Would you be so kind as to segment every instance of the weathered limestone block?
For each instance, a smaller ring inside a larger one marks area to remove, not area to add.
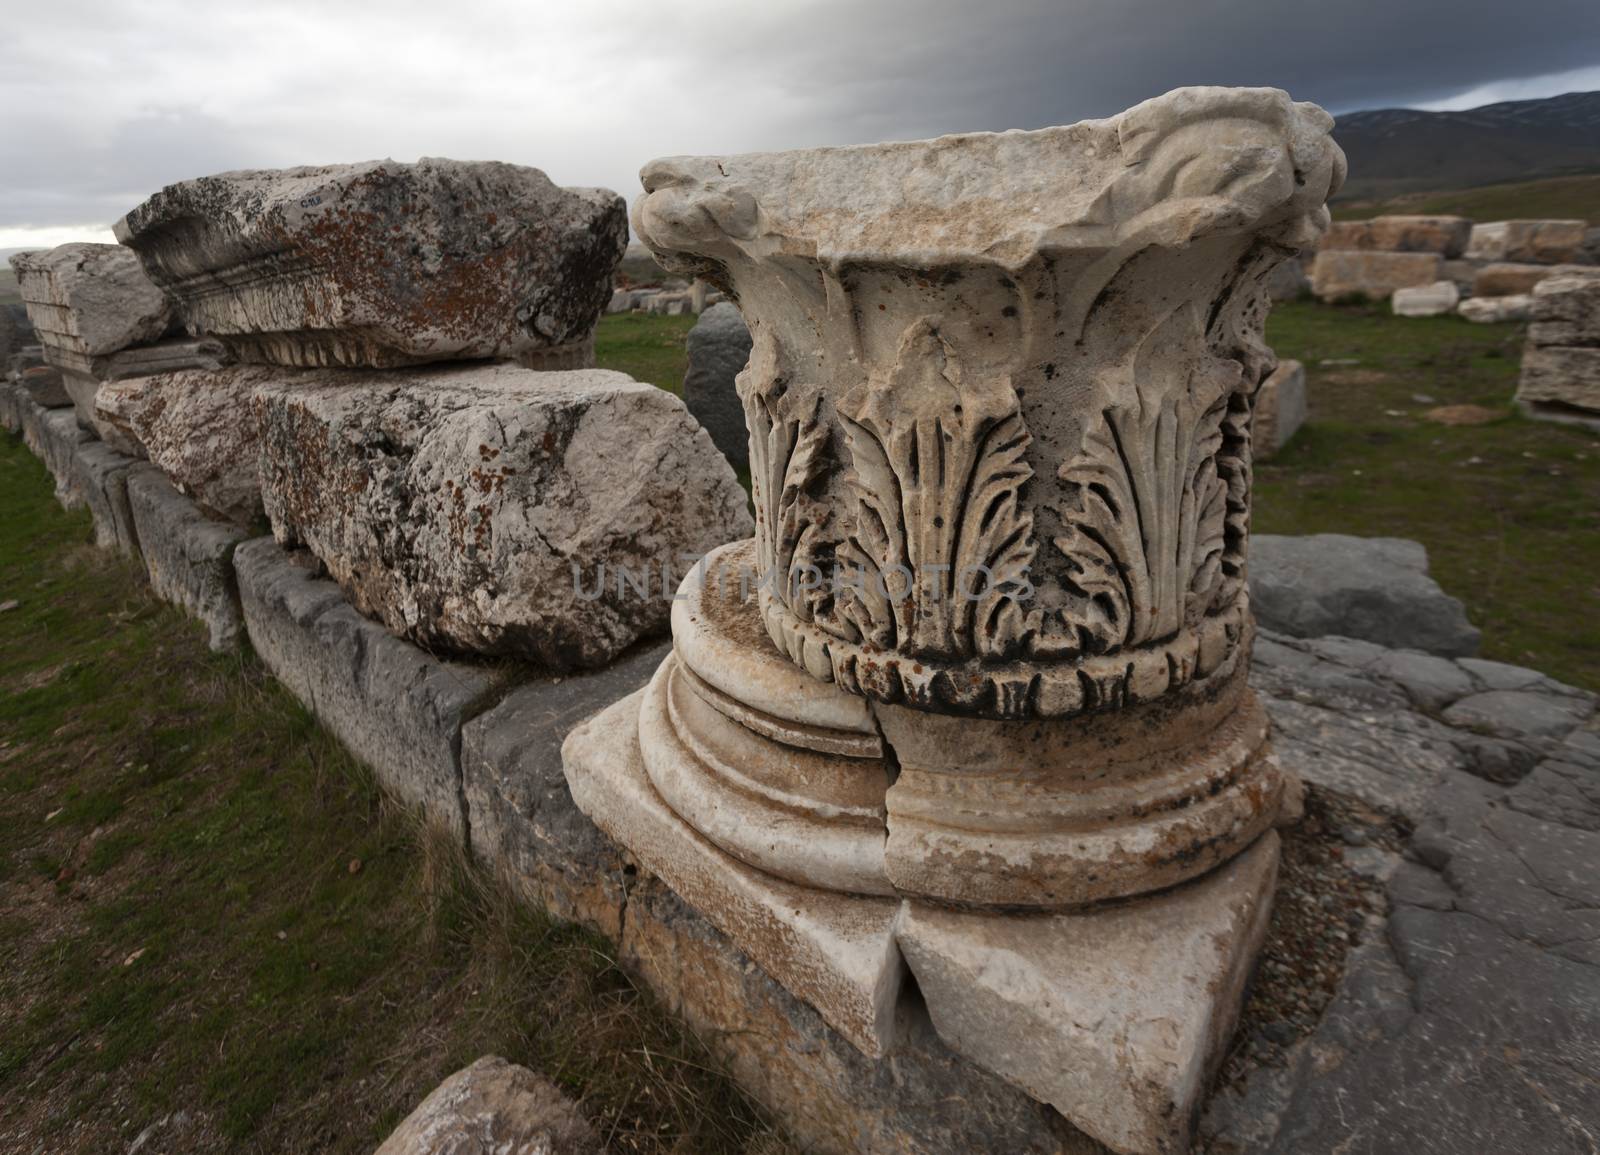
[[[365,375],[330,370],[257,387],[253,409],[260,429],[263,497],[278,540],[305,545],[323,561],[357,608],[432,649],[529,657],[552,668],[596,667],[665,627],[677,578],[710,548],[751,531],[744,495],[731,469],[675,396],[617,373],[595,370],[543,374],[508,366],[471,367]]]
[[[1480,268],[1475,275],[1472,288],[1475,297],[1494,297],[1530,294],[1539,283],[1553,276],[1600,275],[1600,270],[1583,265],[1550,265],[1515,263],[1491,263]]]
[[[549,1081],[498,1056],[485,1056],[445,1080],[407,1117],[374,1153],[378,1155],[597,1155],[603,1148],[597,1136],[576,1106]]]
[[[1443,592],[1428,574],[1427,550],[1417,542],[1394,538],[1364,538],[1333,534],[1298,536],[1257,535],[1250,567],[1251,604],[1261,628],[1298,637],[1336,635],[1451,656],[1476,654],[1481,635],[1468,621],[1461,603]]]
[[[1532,299],[1531,293],[1497,297],[1472,297],[1461,301],[1457,308],[1458,314],[1472,323],[1509,323],[1527,321],[1531,315]]]
[[[52,366],[46,365],[26,369],[17,375],[17,383],[36,405],[46,409],[61,408],[72,404],[72,399],[66,389],[61,372]]]
[[[749,331],[735,304],[723,302],[707,308],[687,337],[687,370],[683,381],[682,396],[690,412],[710,434],[717,447],[738,472],[749,469],[748,433],[745,425],[744,412],[734,382],[748,361],[752,343]]]
[[[1538,418],[1584,424],[1600,428],[1600,275],[1570,275],[1550,278],[1538,284],[1532,295],[1532,319],[1522,361],[1516,400],[1525,413]]]
[[[26,396],[16,384],[9,380],[0,378],[0,426],[11,432],[21,432],[21,416],[20,399]]]
[[[1461,295],[1459,288],[1450,280],[1440,280],[1429,285],[1395,290],[1391,299],[1393,312],[1396,316],[1411,317],[1427,317],[1447,315],[1454,312],[1460,301]]]
[[[57,352],[53,355],[55,364],[61,369],[66,389],[77,412],[79,423],[122,452],[143,456],[142,447],[114,424],[101,416],[97,408],[97,394],[104,383],[192,368],[216,369],[226,362],[227,354],[219,342],[206,339],[172,338],[151,344],[131,347],[108,355],[89,357]]]
[[[350,165],[226,173],[165,187],[117,223],[117,237],[137,252],[150,276],[177,299],[190,332],[222,339],[241,360],[287,365],[388,367],[454,358],[518,358],[544,369],[592,365],[593,327],[611,297],[612,278],[628,238],[622,198],[604,189],[559,189],[538,169],[499,163],[425,158],[413,165],[386,160]]]
[[[71,411],[63,408],[49,409],[30,403],[24,414],[23,432],[25,441],[46,466],[55,481],[55,496],[63,507],[70,510],[83,507],[86,503],[75,461],[76,452],[91,436],[77,426]]]
[[[1312,268],[1312,288],[1318,298],[1328,302],[1355,295],[1376,299],[1390,297],[1396,290],[1432,284],[1440,279],[1441,259],[1437,254],[1421,252],[1403,253],[1346,251],[1323,249],[1318,252]]]
[[[1600,347],[1600,275],[1580,274],[1553,279],[1532,295],[1531,323],[1528,335],[1530,344],[1537,346]]]
[[[1301,362],[1290,359],[1281,362],[1262,384],[1255,397],[1252,427],[1252,450],[1258,460],[1270,459],[1286,445],[1305,421],[1308,413],[1308,399],[1305,370]]]
[[[182,491],[214,515],[246,528],[258,525],[263,515],[259,470],[260,440],[251,401],[258,386],[295,380],[299,372],[269,366],[235,365],[211,369],[190,369],[113,381],[100,385],[93,396],[98,423],[113,430],[118,440],[133,445]]]
[[[539,680],[510,691],[502,702],[463,727],[461,761],[473,856],[506,875],[525,896],[555,914],[597,928],[615,940],[622,934],[620,913],[627,899],[616,849],[574,803],[562,767],[561,744],[569,732],[581,722],[647,683],[669,648],[665,641],[642,644],[610,665],[593,672]]]
[[[1050,1103],[1087,1132],[1118,1152],[1180,1152],[1188,1150],[1188,1129],[1231,1036],[1252,965],[1266,933],[1279,860],[1278,835],[1268,832],[1256,845],[1213,874],[1142,903],[1043,918],[1024,919],[908,903],[896,935],[940,1035],[956,1050]]]
[[[252,646],[270,671],[302,701],[352,753],[370,766],[383,786],[461,839],[467,834],[460,756],[462,723],[496,695],[496,679],[490,672],[461,664],[442,661],[399,639],[355,612],[345,601],[338,587],[287,556],[269,537],[242,543],[232,557],[244,619]]]
[[[136,255],[120,245],[72,243],[48,250],[15,254],[9,259],[18,279],[19,290],[38,336],[53,364],[56,353],[88,357],[109,354],[133,345],[156,340],[166,333],[172,322],[171,306],[165,294],[147,277]]]
[[[72,487],[82,498],[93,516],[97,546],[115,549],[129,557],[139,557],[138,540],[127,485],[129,474],[140,462],[98,441],[84,440],[78,444],[72,458],[73,478]]]
[[[136,538],[152,587],[158,597],[187,611],[208,627],[210,649],[221,652],[236,648],[242,636],[243,623],[232,563],[233,552],[246,535],[239,528],[208,518],[154,467],[144,466],[127,471],[125,483]]]
[[[1528,348],[1524,353],[1516,399],[1520,407],[1530,415],[1546,419],[1583,423],[1600,422],[1600,347],[1587,348],[1550,346]]]
[[[1447,258],[1459,258],[1465,253],[1474,223],[1466,217],[1445,216],[1386,215],[1363,221],[1337,221],[1330,225],[1319,246],[1320,250],[1327,250],[1436,253]]]
[[[1581,220],[1514,220],[1474,224],[1465,256],[1470,258],[1498,262],[1557,264],[1578,261],[1583,255],[1588,223]]]

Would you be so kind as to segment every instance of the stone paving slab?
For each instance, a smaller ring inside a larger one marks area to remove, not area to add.
[[[336,585],[293,560],[268,537],[242,543],[232,557],[248,639],[265,664],[353,754],[369,765],[386,788],[462,839],[469,837],[460,758],[462,724],[493,697],[499,677],[493,671],[439,659],[396,637],[350,608]]]

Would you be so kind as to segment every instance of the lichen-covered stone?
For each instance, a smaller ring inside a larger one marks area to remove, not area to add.
[[[211,340],[179,337],[127,348],[112,354],[94,357],[52,351],[52,363],[61,370],[65,388],[77,413],[79,424],[122,452],[137,456],[143,456],[142,447],[122,430],[102,417],[96,409],[97,395],[103,383],[191,368],[217,369],[228,360],[226,352],[221,343]]]
[[[559,189],[538,169],[506,164],[425,158],[412,165],[387,160],[348,165],[224,173],[170,185],[117,222],[117,237],[138,253],[151,277],[178,300],[190,332],[222,338],[241,360],[300,366],[392,366],[455,358],[518,358],[547,369],[591,364],[593,327],[611,296],[613,272],[627,244],[626,210],[620,196],[603,189]]]
[[[188,369],[100,384],[94,395],[96,422],[137,447],[140,453],[160,468],[179,489],[210,512],[246,528],[261,521],[262,503],[258,473],[259,440],[250,400],[259,385],[295,378],[297,371],[265,366],[236,365],[210,369]]]
[[[596,667],[639,639],[664,630],[678,578],[710,548],[752,532],[744,496],[730,467],[675,396],[608,370],[536,373],[509,365],[376,373],[321,371],[258,387],[253,407],[261,430],[262,495],[277,538],[316,553],[359,609],[423,645],[448,651],[526,656],[552,667]]]
[[[18,253],[10,258],[29,317],[48,356],[57,351],[85,356],[103,355],[162,337],[173,319],[168,299],[145,273],[136,254],[119,245],[72,243],[49,250]]]

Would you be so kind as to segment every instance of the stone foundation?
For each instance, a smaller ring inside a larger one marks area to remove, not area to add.
[[[126,486],[135,535],[153,588],[159,598],[181,607],[208,626],[211,649],[223,652],[235,648],[244,635],[232,560],[234,550],[247,536],[239,528],[208,518],[157,469],[145,466],[127,472]]]

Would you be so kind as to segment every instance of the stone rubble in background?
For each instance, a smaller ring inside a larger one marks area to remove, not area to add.
[[[1532,309],[1515,402],[1530,417],[1584,424],[1600,430],[1600,275],[1556,276],[1541,282],[1532,292]]]
[[[709,549],[752,532],[744,490],[676,396],[605,369],[538,374],[509,365],[360,373],[327,369],[256,387],[252,409],[260,434],[262,493],[274,533],[281,543],[305,546],[322,561],[356,607],[414,641],[450,652],[520,656],[557,669],[603,665],[639,639],[664,630],[677,582]]]
[[[1575,262],[1585,255],[1588,223],[1582,220],[1511,220],[1474,224],[1465,254],[1470,259],[1485,261],[1551,265]]]
[[[691,414],[707,430],[716,446],[737,472],[749,470],[749,449],[744,410],[734,382],[749,360],[752,342],[749,330],[737,307],[729,301],[709,306],[686,338],[687,367],[682,386],[682,397]]]
[[[1252,450],[1256,460],[1269,460],[1281,451],[1303,424],[1308,414],[1308,400],[1304,365],[1297,360],[1289,359],[1281,362],[1258,389],[1254,402],[1252,424]]]
[[[1473,323],[1502,323],[1527,321],[1531,315],[1532,305],[1531,293],[1498,297],[1473,297],[1462,300],[1457,309],[1458,315]]]
[[[412,165],[387,160],[348,165],[226,173],[169,185],[117,222],[116,236],[136,253],[152,279],[176,299],[189,332],[221,339],[239,360],[293,366],[390,367],[451,359],[512,358],[542,369],[592,365],[594,326],[610,298],[613,274],[627,244],[626,208],[620,196],[603,189],[559,189],[538,169],[506,164],[425,158]]]
[[[576,1106],[549,1081],[498,1056],[485,1056],[444,1080],[391,1134],[373,1155],[599,1155],[604,1146]]]
[[[1398,289],[1392,294],[1391,301],[1392,312],[1397,316],[1410,317],[1427,317],[1447,315],[1455,311],[1461,299],[1460,290],[1453,281],[1441,280],[1428,285]]]
[[[1472,296],[1488,298],[1530,294],[1539,283],[1551,277],[1577,275],[1598,275],[1600,270],[1583,265],[1551,265],[1504,263],[1492,263],[1477,269],[1472,286]]]
[[[1414,252],[1344,251],[1322,249],[1317,252],[1312,272],[1312,290],[1320,300],[1330,302],[1352,297],[1387,298],[1396,290],[1428,285],[1440,280],[1441,258],[1437,253]]]
[[[1254,535],[1249,570],[1251,608],[1261,628],[1302,638],[1338,633],[1392,647],[1411,648],[1451,656],[1476,654],[1482,635],[1468,622],[1462,603],[1444,593],[1428,574],[1427,550],[1418,542],[1393,538],[1367,538],[1336,534],[1285,536]]]
[[[1319,250],[1435,253],[1446,258],[1459,258],[1465,254],[1474,225],[1470,219],[1458,216],[1387,215],[1359,221],[1335,221],[1329,227],[1318,246]]]

